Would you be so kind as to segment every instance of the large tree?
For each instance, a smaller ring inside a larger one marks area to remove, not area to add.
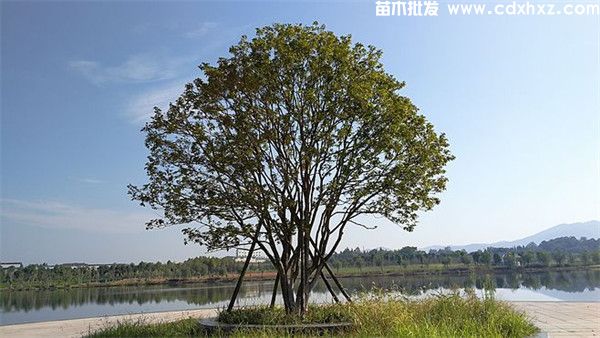
[[[382,52],[374,47],[352,42],[350,36],[337,36],[316,23],[310,26],[279,24],[257,29],[255,38],[242,37],[239,43],[231,47],[229,56],[219,59],[216,65],[201,64],[203,75],[187,85],[182,95],[165,111],[156,108],[152,119],[143,129],[150,154],[146,166],[149,184],[129,187],[132,198],[163,212],[163,217],[148,222],[149,229],[184,223],[186,240],[204,245],[211,250],[238,248],[253,250],[259,248],[278,271],[275,289],[280,287],[286,310],[304,314],[311,290],[321,277],[332,290],[323,271],[335,279],[326,262],[338,247],[348,225],[369,226],[361,215],[380,215],[410,231],[416,225],[418,212],[430,209],[440,202],[436,194],[446,189],[445,165],[452,159],[445,136],[437,132],[406,96],[399,94],[404,84],[385,72],[381,60]]]

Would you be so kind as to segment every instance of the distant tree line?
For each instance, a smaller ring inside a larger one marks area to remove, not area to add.
[[[584,266],[600,264],[600,240],[583,238],[578,239],[574,237],[562,237],[542,242],[538,245],[531,243],[525,246],[519,246],[512,248],[496,248],[490,247],[484,250],[475,251],[470,253],[464,250],[453,250],[449,247],[438,250],[430,250],[426,252],[410,246],[397,250],[375,249],[369,250],[347,249],[334,255],[331,260],[333,266],[337,268],[356,268],[361,269],[367,266],[377,266],[381,267],[395,265],[409,266],[416,265],[427,267],[431,265],[454,266],[480,266],[512,268],[525,267]]]
[[[130,279],[138,279],[143,283],[154,279],[159,280],[171,280],[186,279],[192,277],[217,277],[224,276],[230,273],[237,273],[241,267],[242,263],[238,262],[232,257],[197,257],[178,263],[169,261],[165,263],[159,262],[155,263],[141,262],[137,264],[108,264],[84,266],[80,265],[66,264],[51,266],[44,264],[29,265],[22,268],[4,268],[0,274],[0,285],[4,286],[22,288],[47,288],[91,284],[101,284],[115,282]],[[264,270],[268,268],[258,264],[254,269]]]
[[[588,266],[600,264],[600,240],[570,237],[563,237],[542,242],[538,246],[534,243],[512,248],[489,248],[468,253],[463,250],[453,250],[449,248],[425,251],[409,246],[396,250],[376,249],[370,250],[346,249],[331,256],[331,264],[336,270],[345,269],[362,271],[366,267],[403,269],[462,268],[508,269]],[[112,264],[93,266],[83,266],[63,265],[49,266],[45,264],[5,268],[0,271],[0,286],[22,289],[33,288],[46,288],[93,284],[102,284],[137,278],[142,283],[153,280],[171,280],[188,279],[194,277],[218,277],[239,272],[242,266],[242,262],[238,262],[232,257],[196,257],[177,264],[170,261],[164,263]],[[268,262],[253,264],[249,270],[255,272],[274,271]]]

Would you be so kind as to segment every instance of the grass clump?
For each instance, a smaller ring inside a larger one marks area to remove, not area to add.
[[[97,331],[89,333],[86,337],[92,338],[109,337],[192,337],[205,336],[203,329],[198,325],[198,319],[193,318],[186,319],[172,322],[154,323],[149,323],[143,319],[132,321],[122,321],[105,327]]]
[[[269,325],[284,325],[314,323],[324,324],[325,323],[333,323],[348,322],[352,321],[352,317],[345,304],[326,304],[322,305],[310,305],[305,316],[301,317],[295,314],[287,314],[283,307],[255,306],[235,309],[230,312],[224,311],[220,312],[218,318],[219,322],[231,324],[246,324]]]
[[[526,337],[535,334],[538,330],[523,313],[517,312],[506,303],[498,301],[491,297],[478,299],[472,291],[463,296],[456,292],[448,294],[441,294],[421,300],[411,300],[382,293],[365,295],[352,303],[311,306],[306,317],[302,319],[296,316],[287,314],[280,306],[273,309],[265,306],[257,306],[237,309],[229,313],[222,311],[219,316],[220,321],[232,324],[255,324],[268,325],[284,324],[352,322],[354,326],[349,331],[331,332],[331,335],[365,337],[370,336],[387,337]],[[207,334],[199,329],[197,320],[190,319],[172,323],[143,325],[135,324],[123,324],[95,333],[90,337],[111,337],[202,336]],[[234,332],[232,336],[255,337],[280,336],[292,336],[290,332],[263,329]]]
[[[411,300],[381,296],[374,297],[357,302],[348,307],[354,318],[356,336],[447,337],[474,337],[478,336],[493,337],[527,337],[539,331],[524,314],[516,311],[507,304],[490,298],[479,299],[473,294],[468,294],[463,298],[458,293],[442,294],[422,300]]]

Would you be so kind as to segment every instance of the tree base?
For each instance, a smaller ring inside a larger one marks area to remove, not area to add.
[[[320,334],[330,332],[337,332],[351,329],[353,324],[349,322],[331,323],[318,323],[288,324],[272,325],[250,324],[236,324],[222,323],[217,320],[217,318],[207,318],[199,320],[199,323],[207,333],[215,333],[220,332],[225,333],[239,330],[243,331],[264,330],[269,330],[293,333],[316,333]]]

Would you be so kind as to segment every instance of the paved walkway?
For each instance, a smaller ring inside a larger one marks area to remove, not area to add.
[[[526,312],[534,322],[543,332],[537,337],[587,337],[600,336],[600,302],[513,302],[512,304],[519,310]],[[131,321],[142,320],[149,323],[154,322],[166,322],[191,317],[208,317],[216,315],[215,309],[165,312],[95,318],[80,319],[0,326],[0,337],[78,337],[119,321]]]
[[[55,338],[62,337],[81,337],[84,335],[120,321],[135,321],[142,320],[147,323],[167,322],[192,317],[198,318],[216,316],[217,309],[204,309],[202,310],[163,312],[130,315],[118,316],[113,316],[56,321],[0,326],[0,337],[22,338],[49,337]]]
[[[516,308],[525,312],[528,314],[536,326],[540,328],[542,332],[538,337],[589,337],[600,336],[600,302],[511,302]]]

